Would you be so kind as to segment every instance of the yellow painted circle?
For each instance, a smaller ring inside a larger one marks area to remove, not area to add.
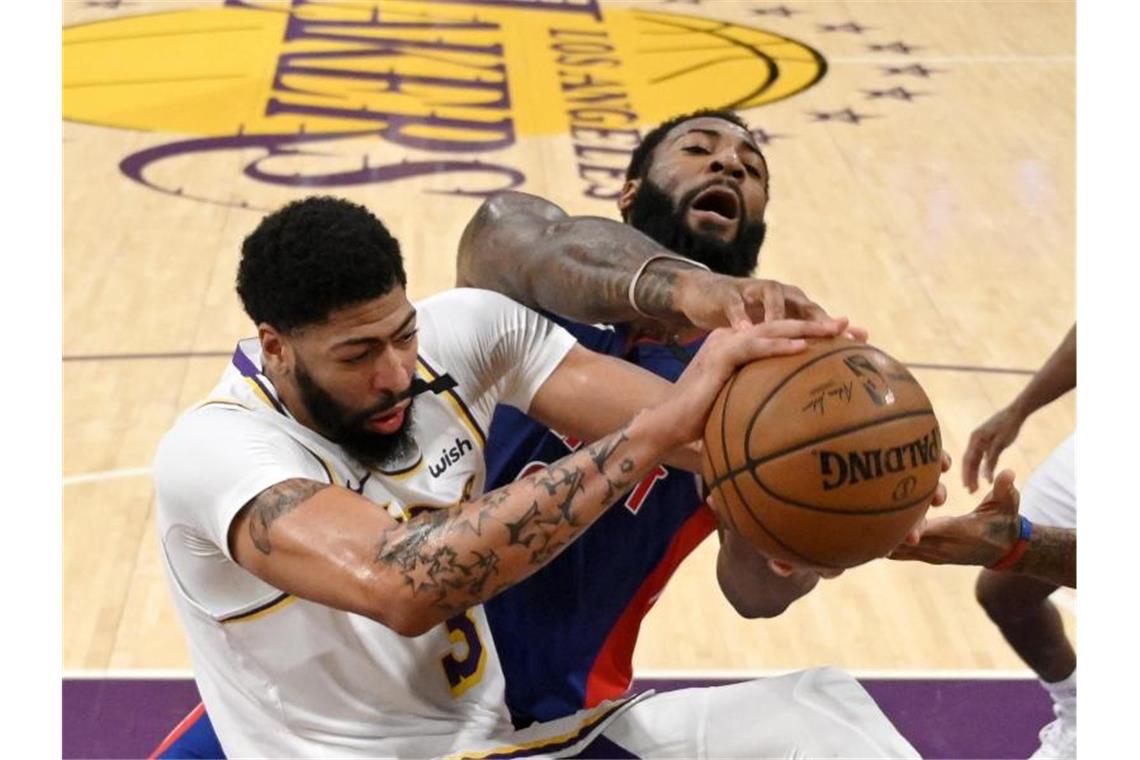
[[[263,3],[261,8],[211,8],[126,17],[66,28],[63,34],[63,112],[67,120],[129,129],[198,136],[365,130],[384,124],[385,115],[440,118],[439,123],[419,123],[407,128],[407,134],[446,140],[459,122],[498,123],[508,119],[520,136],[564,133],[572,122],[610,128],[651,123],[701,107],[747,109],[786,98],[813,86],[827,70],[822,56],[804,44],[761,29],[696,16],[635,9],[604,9],[600,20],[588,14],[493,6],[477,7],[396,0],[287,8],[280,3]]]

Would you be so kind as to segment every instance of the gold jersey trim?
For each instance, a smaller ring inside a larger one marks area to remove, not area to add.
[[[565,733],[520,744],[510,744],[479,752],[458,754],[447,756],[447,760],[492,760],[525,757],[564,749],[582,740],[595,726],[626,706],[628,699],[616,703],[587,717],[575,728]]]
[[[221,624],[252,622],[277,612],[297,601],[297,597],[287,593],[283,594],[250,611],[220,619]]]
[[[460,396],[453,389],[444,392],[460,419],[469,429],[481,449],[485,448],[486,442],[486,436],[470,410]],[[417,365],[428,377],[429,381],[434,381],[442,374],[431,367],[421,355],[418,359]]]

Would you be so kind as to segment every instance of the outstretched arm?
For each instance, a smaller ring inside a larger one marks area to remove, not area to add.
[[[495,290],[529,306],[585,323],[622,323],[644,318],[630,304],[629,287],[634,277],[650,257],[673,254],[631,226],[601,217],[567,215],[559,206],[536,196],[515,192],[501,192],[484,202],[466,227],[459,243],[457,285]],[[718,275],[676,258],[660,258],[649,263],[638,278],[633,298],[639,310],[664,323],[708,329],[785,318],[820,320],[828,316],[798,288],[773,281]]]
[[[1007,561],[1000,569],[1033,576],[1057,585],[1076,588],[1076,530],[1044,525],[1031,525],[1031,534],[1020,556],[1012,553],[1021,537],[1021,519],[1019,515],[1019,493],[1013,485],[1014,473],[1005,469],[996,479],[993,489],[976,509],[964,515],[931,519],[926,525],[918,543],[900,545],[891,555],[892,559],[923,561],[932,564],[952,564],[991,567]]]
[[[300,478],[283,481],[259,493],[230,524],[228,534],[232,555],[242,567],[281,590],[332,607],[368,616],[404,635],[415,636],[532,574],[552,559],[675,448],[700,437],[711,404],[735,368],[755,359],[801,351],[807,344],[798,335],[820,329],[816,324],[784,322],[742,330],[713,332],[680,378],[667,400],[642,411],[619,430],[528,477],[470,501],[425,513],[400,523],[370,501],[347,489]],[[557,380],[561,369],[556,369],[538,393]]]
[[[1077,379],[1076,327],[1075,323],[1058,347],[1014,400],[973,431],[963,458],[962,480],[971,493],[977,490],[979,469],[984,461],[984,475],[991,484],[1000,455],[1016,438],[1024,421],[1037,410],[1075,388]]]
[[[288,480],[271,487],[254,498],[230,525],[232,554],[240,565],[271,585],[300,597],[376,619],[402,635],[415,636],[525,578],[546,563],[604,512],[607,506],[654,466],[673,441],[658,416],[646,411],[617,432],[528,477],[466,503],[426,512],[400,524],[370,501],[348,489],[302,479]]]

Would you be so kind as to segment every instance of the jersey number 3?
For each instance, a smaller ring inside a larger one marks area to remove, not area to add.
[[[441,658],[441,663],[453,696],[458,698],[482,679],[487,654],[479,635],[476,623],[469,610],[450,619],[445,623],[452,645],[450,652]]]

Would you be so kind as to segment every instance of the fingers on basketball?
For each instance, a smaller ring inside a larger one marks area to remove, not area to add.
[[[784,290],[780,284],[773,282],[766,282],[762,288],[762,293],[765,313],[764,318],[764,322],[776,321],[784,319],[785,315]]]
[[[810,341],[806,351],[747,364],[731,376],[715,402],[705,428],[703,471],[715,511],[761,554],[797,566],[838,570],[884,556],[901,543],[937,496],[942,463],[940,430],[926,394],[906,368],[877,349],[843,338]]]

